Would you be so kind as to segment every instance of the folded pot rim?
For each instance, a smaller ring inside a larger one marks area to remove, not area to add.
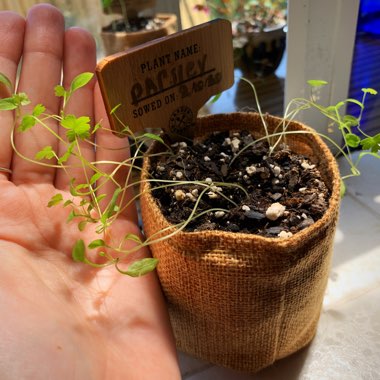
[[[302,239],[305,243],[312,241],[315,236],[320,234],[328,228],[334,228],[338,216],[340,200],[340,176],[337,162],[329,149],[323,140],[317,135],[313,129],[299,122],[291,121],[289,130],[299,130],[309,132],[302,138],[316,144],[324,156],[319,158],[326,166],[326,172],[330,173],[332,179],[330,189],[331,193],[328,208],[322,217],[310,226],[300,231],[288,238],[274,238],[245,233],[220,231],[206,231],[188,232],[180,231],[170,239],[170,245],[180,247],[183,243],[184,239],[194,241],[194,247],[203,242],[207,241],[208,251],[217,250],[222,241],[224,245],[229,245],[238,249],[240,246],[244,252],[249,248],[258,249],[263,245],[273,248],[274,252],[285,255],[291,251],[293,247],[297,247]],[[237,124],[236,119],[239,122],[261,122],[259,114],[252,112],[241,113],[235,112],[236,113],[217,114],[205,116],[198,118],[195,128],[195,135],[198,136],[204,131],[208,132],[206,126],[212,123],[223,123],[228,125],[232,121]],[[172,226],[165,218],[162,214],[153,197],[150,193],[150,185],[146,181],[149,168],[149,161],[145,156],[141,180],[142,203],[146,202],[145,207],[152,208],[150,214],[161,215],[160,225],[160,229]],[[270,115],[265,115],[266,120],[278,123],[284,119]],[[192,256],[198,252],[190,250],[182,254]],[[155,149],[156,142],[148,149],[148,153]],[[240,130],[244,128],[236,128],[233,130]]]

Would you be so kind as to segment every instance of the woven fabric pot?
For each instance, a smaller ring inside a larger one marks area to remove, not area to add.
[[[315,335],[330,267],[333,239],[338,217],[340,180],[336,163],[328,148],[318,136],[311,134],[297,134],[287,138],[287,143],[293,151],[307,155],[318,167],[332,194],[327,211],[323,217],[311,226],[286,239],[267,238],[249,234],[231,233],[217,231],[181,232],[168,239],[152,245],[153,256],[159,259],[158,273],[167,302],[177,345],[180,350],[216,364],[244,371],[255,372],[293,353],[308,344]],[[199,118],[195,131],[198,136],[216,130],[251,130],[256,137],[264,135],[259,115],[251,113],[222,114]],[[151,186],[146,181],[150,160],[146,157],[144,165],[141,202],[143,222],[147,238],[170,225],[163,216],[149,191]],[[277,125],[280,119],[268,115],[266,119],[271,131]],[[292,122],[288,130],[312,131],[301,124]],[[155,152],[162,148],[154,143],[149,152]]]

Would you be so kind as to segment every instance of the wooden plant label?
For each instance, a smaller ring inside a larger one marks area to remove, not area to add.
[[[112,127],[116,132],[124,129],[118,119],[136,133],[147,128],[161,128],[172,134],[192,136],[192,126],[195,122],[199,109],[208,101],[210,97],[232,86],[234,80],[231,24],[226,20],[216,20],[167,36],[106,58],[98,64],[97,71],[98,79]],[[111,110],[118,106],[117,110],[111,116]]]

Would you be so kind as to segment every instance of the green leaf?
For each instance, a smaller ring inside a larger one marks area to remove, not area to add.
[[[373,137],[370,137],[366,138],[361,141],[361,145],[363,150],[369,150],[375,145],[375,141],[374,141]]]
[[[71,222],[77,215],[76,214],[74,210],[71,210],[69,214],[67,219],[67,223]]]
[[[87,116],[76,117],[73,115],[67,115],[61,120],[61,124],[64,128],[68,130],[66,134],[69,142],[74,142],[76,138],[83,139],[89,138],[90,134],[90,118]]]
[[[89,201],[86,199],[82,199],[80,202],[80,206],[82,207],[86,205]]]
[[[345,101],[348,102],[353,103],[357,105],[362,109],[364,109],[364,104],[361,102],[357,100],[352,98],[349,98]]]
[[[7,87],[12,91],[12,84],[8,77],[2,73],[0,73],[0,83],[4,84]]]
[[[151,133],[144,133],[141,137],[147,138],[153,140],[160,142],[160,143],[164,143],[164,142],[161,137],[155,134]]]
[[[96,173],[92,176],[90,180],[90,184],[92,185],[97,181],[103,176],[102,173],[98,172]]]
[[[100,247],[104,247],[106,246],[106,242],[105,244],[104,240],[100,239],[95,239],[97,240],[93,240],[88,246],[88,248],[93,249]]]
[[[59,194],[56,194],[52,197],[48,203],[48,206],[49,208],[54,206],[62,202],[63,201],[63,197],[62,194],[58,193]]]
[[[65,96],[66,92],[66,91],[62,85],[58,85],[54,87],[54,90],[55,96],[60,97],[61,97]]]
[[[24,132],[29,129],[33,127],[36,123],[36,119],[31,115],[27,115],[23,116],[19,129],[20,131]]]
[[[30,101],[28,97],[25,93],[20,93],[16,94],[13,94],[12,97],[6,98],[0,100],[0,110],[7,110],[16,109],[17,107],[26,105],[30,103]]]
[[[340,108],[345,105],[345,102],[343,101],[341,101],[339,102],[335,105],[335,107],[338,111],[339,109]]]
[[[51,159],[55,157],[55,153],[52,147],[50,146],[46,146],[40,151],[36,153],[35,158],[35,159],[40,160],[47,159]]]
[[[62,164],[66,162],[70,156],[71,154],[71,152],[67,151],[58,159],[58,164]]]
[[[70,188],[70,194],[74,196],[76,196],[80,195],[76,190],[75,184],[75,180],[77,179],[73,178],[70,181],[70,185],[69,190]]]
[[[340,187],[340,197],[343,198],[346,192],[346,186],[343,180],[341,178],[340,182],[341,186]]]
[[[136,235],[131,233],[129,233],[124,236],[124,241],[131,240],[139,244],[143,243],[142,242],[139,236]]]
[[[320,87],[328,84],[328,82],[323,80],[308,80],[307,83],[312,87]]]
[[[19,94],[15,94],[13,97],[18,105],[20,105],[24,106],[30,104],[30,100],[27,95],[26,93],[17,93]]]
[[[37,117],[41,115],[46,110],[45,106],[41,105],[43,104],[38,104],[34,107],[33,112],[33,116]]]
[[[101,128],[101,125],[102,124],[98,123],[93,127],[92,134],[96,133],[97,130]]]
[[[325,112],[327,112],[329,114],[335,114],[336,112],[337,111],[335,106],[329,106],[325,108]]]
[[[117,111],[117,109],[122,105],[120,104],[116,105],[115,108],[114,106],[110,112],[111,115]]]
[[[3,98],[5,99],[0,99],[0,111],[14,110],[15,109],[19,106],[15,103],[13,98]]]
[[[101,194],[96,197],[96,201],[99,203],[100,202],[105,198],[106,198],[107,195],[105,194]]]
[[[63,207],[66,207],[73,204],[73,201],[70,200],[66,200],[63,205]]]
[[[123,127],[121,131],[120,132],[123,136],[128,135],[133,135],[133,134],[130,128],[128,127],[130,126],[127,126],[123,125]]]
[[[139,260],[130,265],[125,273],[130,276],[134,277],[138,277],[146,274],[154,270],[156,267],[158,263],[158,259],[154,258],[145,258],[140,260]]]
[[[74,143],[70,143],[67,150],[58,160],[58,164],[62,164],[68,160],[68,159],[71,155],[75,144]]]
[[[74,261],[79,262],[84,262],[85,260],[85,245],[83,240],[81,239],[79,239],[75,244],[72,251],[72,257]]]
[[[363,88],[361,89],[363,93],[368,93],[372,95],[377,95],[378,92],[375,89],[371,88]]]
[[[77,184],[79,185],[75,186],[75,190],[78,192],[80,190],[89,188],[89,184],[87,183],[83,183],[81,184]]]
[[[359,119],[351,115],[345,115],[343,118],[343,123],[350,127],[354,127],[358,125],[359,123]]]
[[[372,153],[376,153],[379,151],[380,147],[380,133],[376,135],[371,137],[366,138],[361,141],[362,149],[365,150],[371,150]]]
[[[80,88],[84,86],[93,78],[94,74],[89,72],[84,72],[75,77],[72,82],[70,87],[70,91],[73,92]]]
[[[115,212],[115,208],[117,208],[116,204],[118,196],[122,191],[122,189],[117,187],[106,209],[101,218],[102,223],[105,224],[108,218],[110,218]]]
[[[361,139],[357,135],[350,133],[349,133],[345,135],[345,140],[346,138],[347,145],[353,148],[357,148],[359,146]]]
[[[222,94],[223,93],[219,93],[215,95],[211,100],[211,102],[212,104],[218,101]]]
[[[81,231],[82,232],[85,228],[87,224],[87,221],[86,220],[82,220],[84,221],[80,221],[78,224],[78,228],[80,232]]]

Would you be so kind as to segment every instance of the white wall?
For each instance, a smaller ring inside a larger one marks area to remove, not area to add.
[[[348,93],[359,5],[360,0],[288,0],[287,70],[285,89],[285,106],[295,97],[306,97],[310,94],[305,91],[309,89],[306,82],[310,79],[322,79],[328,81],[329,85],[321,91],[320,101],[325,105],[334,104],[347,98]],[[305,112],[302,116],[297,118],[321,132],[326,132],[327,122],[325,118],[317,113]]]

